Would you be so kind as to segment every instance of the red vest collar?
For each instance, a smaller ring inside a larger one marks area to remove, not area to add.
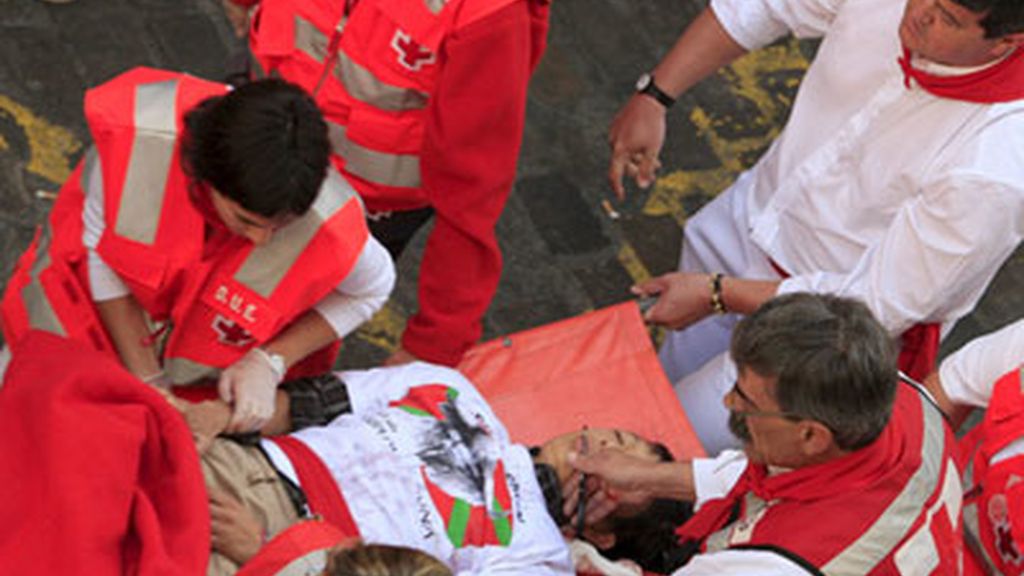
[[[878,438],[868,446],[832,461],[769,476],[766,465],[750,463],[733,488],[725,497],[706,502],[692,518],[676,530],[681,541],[694,540],[702,541],[710,535],[726,526],[736,505],[749,492],[766,501],[781,500],[795,502],[808,502],[822,499],[840,492],[844,493],[868,489],[888,473],[898,460],[902,451],[906,449],[902,440],[904,436],[894,418]]]
[[[953,76],[938,76],[912,67],[910,51],[904,47],[903,53],[898,62],[904,74],[904,83],[909,88],[912,79],[928,92],[939,97],[978,103],[987,103],[1008,102],[1024,98],[1024,49],[1018,49],[998,63],[975,72]]]

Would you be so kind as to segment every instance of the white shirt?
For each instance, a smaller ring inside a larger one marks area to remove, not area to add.
[[[897,31],[905,2],[890,0],[714,0],[711,7],[727,32],[742,46],[753,50],[790,31],[804,37],[825,36],[804,78],[785,129],[749,175],[749,228],[752,241],[793,276],[782,282],[778,293],[801,291],[826,292],[863,299],[891,333],[900,333],[918,322],[943,322],[946,328],[971,310],[998,269],[1024,237],[1024,103],[978,104],[934,97],[915,84],[908,90],[896,59],[901,53]]]
[[[370,236],[352,269],[335,290],[326,296],[314,307],[331,327],[338,338],[342,338],[372,317],[386,302],[394,286],[396,278],[394,265],[388,252],[377,240]],[[88,271],[93,300],[99,302],[115,299],[129,294],[129,289],[99,255],[96,250],[105,228],[102,176],[100,170],[94,170],[86,187],[86,197],[83,218],[84,225],[83,242],[88,251]]]
[[[302,430],[292,435],[307,444],[323,461],[339,485],[364,542],[412,547],[431,554],[450,567],[456,575],[571,576],[574,572],[567,544],[549,514],[535,474],[532,459],[525,447],[511,443],[506,429],[476,390],[458,371],[419,362],[397,367],[341,373],[352,403],[352,414],[340,416],[327,426]],[[446,526],[425,485],[423,473],[444,491],[473,505],[488,504],[493,491],[495,463],[500,459],[511,498],[512,529],[508,546],[455,547],[446,534]],[[412,388],[438,383],[456,390],[455,408],[465,422],[487,432],[467,443],[450,415],[444,423],[432,416],[408,412],[389,403],[403,399]],[[276,467],[284,472],[276,452],[269,452]]]
[[[898,333],[921,321],[951,322],[970,311],[1000,266],[1024,237],[1024,103],[985,105],[936,98],[916,86],[906,89],[896,59],[901,53],[897,31],[905,2],[886,0],[712,0],[711,9],[730,36],[747,49],[757,49],[790,32],[802,37],[825,37],[804,79],[785,130],[745,179],[749,184],[749,227],[752,240],[792,276],[782,282],[778,293],[802,291],[826,292],[863,299],[891,332]],[[688,576],[731,574],[806,575],[806,571],[784,557],[769,552],[728,550],[698,556],[673,574]],[[694,460],[696,505],[726,495],[748,463],[742,452],[726,450],[713,460]]]
[[[985,408],[988,404],[996,381],[1010,371],[1024,364],[1024,318],[1006,326],[999,330],[973,340],[945,359],[939,369],[940,384],[952,402]]]
[[[938,373],[943,390],[953,402],[980,407],[988,406],[996,382],[999,378],[1024,364],[1024,318],[997,331],[971,341],[942,362]],[[1012,442],[992,457],[993,463],[1024,453],[1024,438]]]

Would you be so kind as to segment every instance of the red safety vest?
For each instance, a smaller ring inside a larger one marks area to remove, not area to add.
[[[374,210],[412,209],[430,203],[421,187],[420,157],[429,102],[435,92],[439,71],[437,57],[447,36],[519,0],[266,0],[259,5],[250,33],[250,49],[259,75],[271,73],[292,81],[312,92],[328,120],[335,163]],[[535,27],[532,65],[538,62],[545,44],[548,1],[530,0]]]
[[[204,216],[189,198],[189,184],[179,162],[177,145],[184,113],[205,98],[223,94],[227,87],[176,73],[138,67],[87,93],[85,109],[95,145],[63,188],[47,224],[20,262],[3,300],[3,328],[8,341],[16,341],[28,328],[38,328],[85,340],[101,350],[113,351],[89,297],[82,233],[82,210],[92,172],[100,170],[106,227],[97,247],[98,254],[117,273],[152,319],[173,326],[163,352],[164,368],[174,383],[187,383],[215,375],[255,345],[265,342],[334,289],[350,271],[369,236],[358,196],[336,171],[331,170],[309,212],[275,233],[270,242],[259,247],[240,237],[204,233]]]
[[[1019,368],[1005,375],[996,383],[983,421],[967,436],[961,440],[962,453],[969,459],[965,468],[963,483],[965,491],[964,512],[964,525],[969,554],[964,574],[1019,575],[1024,573],[1024,455],[1013,456],[992,464],[992,459],[1012,442],[1024,438],[1024,396],[1022,372],[1024,368]]]
[[[962,559],[962,540],[960,531],[961,485],[952,450],[954,441],[940,413],[912,388],[900,386],[891,422],[877,442],[836,461],[790,472],[780,476],[806,474],[804,481],[798,476],[789,485],[775,484],[765,500],[743,485],[750,468],[724,502],[733,506],[739,517],[702,539],[705,553],[734,548],[771,549],[830,575],[958,574]],[[693,526],[702,523],[701,514],[714,514],[702,508],[679,532],[693,538]],[[705,507],[719,503],[711,500]]]

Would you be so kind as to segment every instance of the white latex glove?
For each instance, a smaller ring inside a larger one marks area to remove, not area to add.
[[[233,406],[233,413],[226,431],[230,433],[244,433],[258,430],[270,419],[274,412],[276,387],[283,380],[284,374],[276,369],[267,352],[259,348],[252,348],[249,352],[235,363],[223,371],[219,379],[218,388],[221,399]]]

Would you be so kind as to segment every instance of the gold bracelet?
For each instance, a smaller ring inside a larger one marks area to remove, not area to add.
[[[723,273],[715,273],[709,276],[709,281],[711,289],[711,308],[713,312],[720,315],[728,312],[723,299],[722,290],[722,285]]]

